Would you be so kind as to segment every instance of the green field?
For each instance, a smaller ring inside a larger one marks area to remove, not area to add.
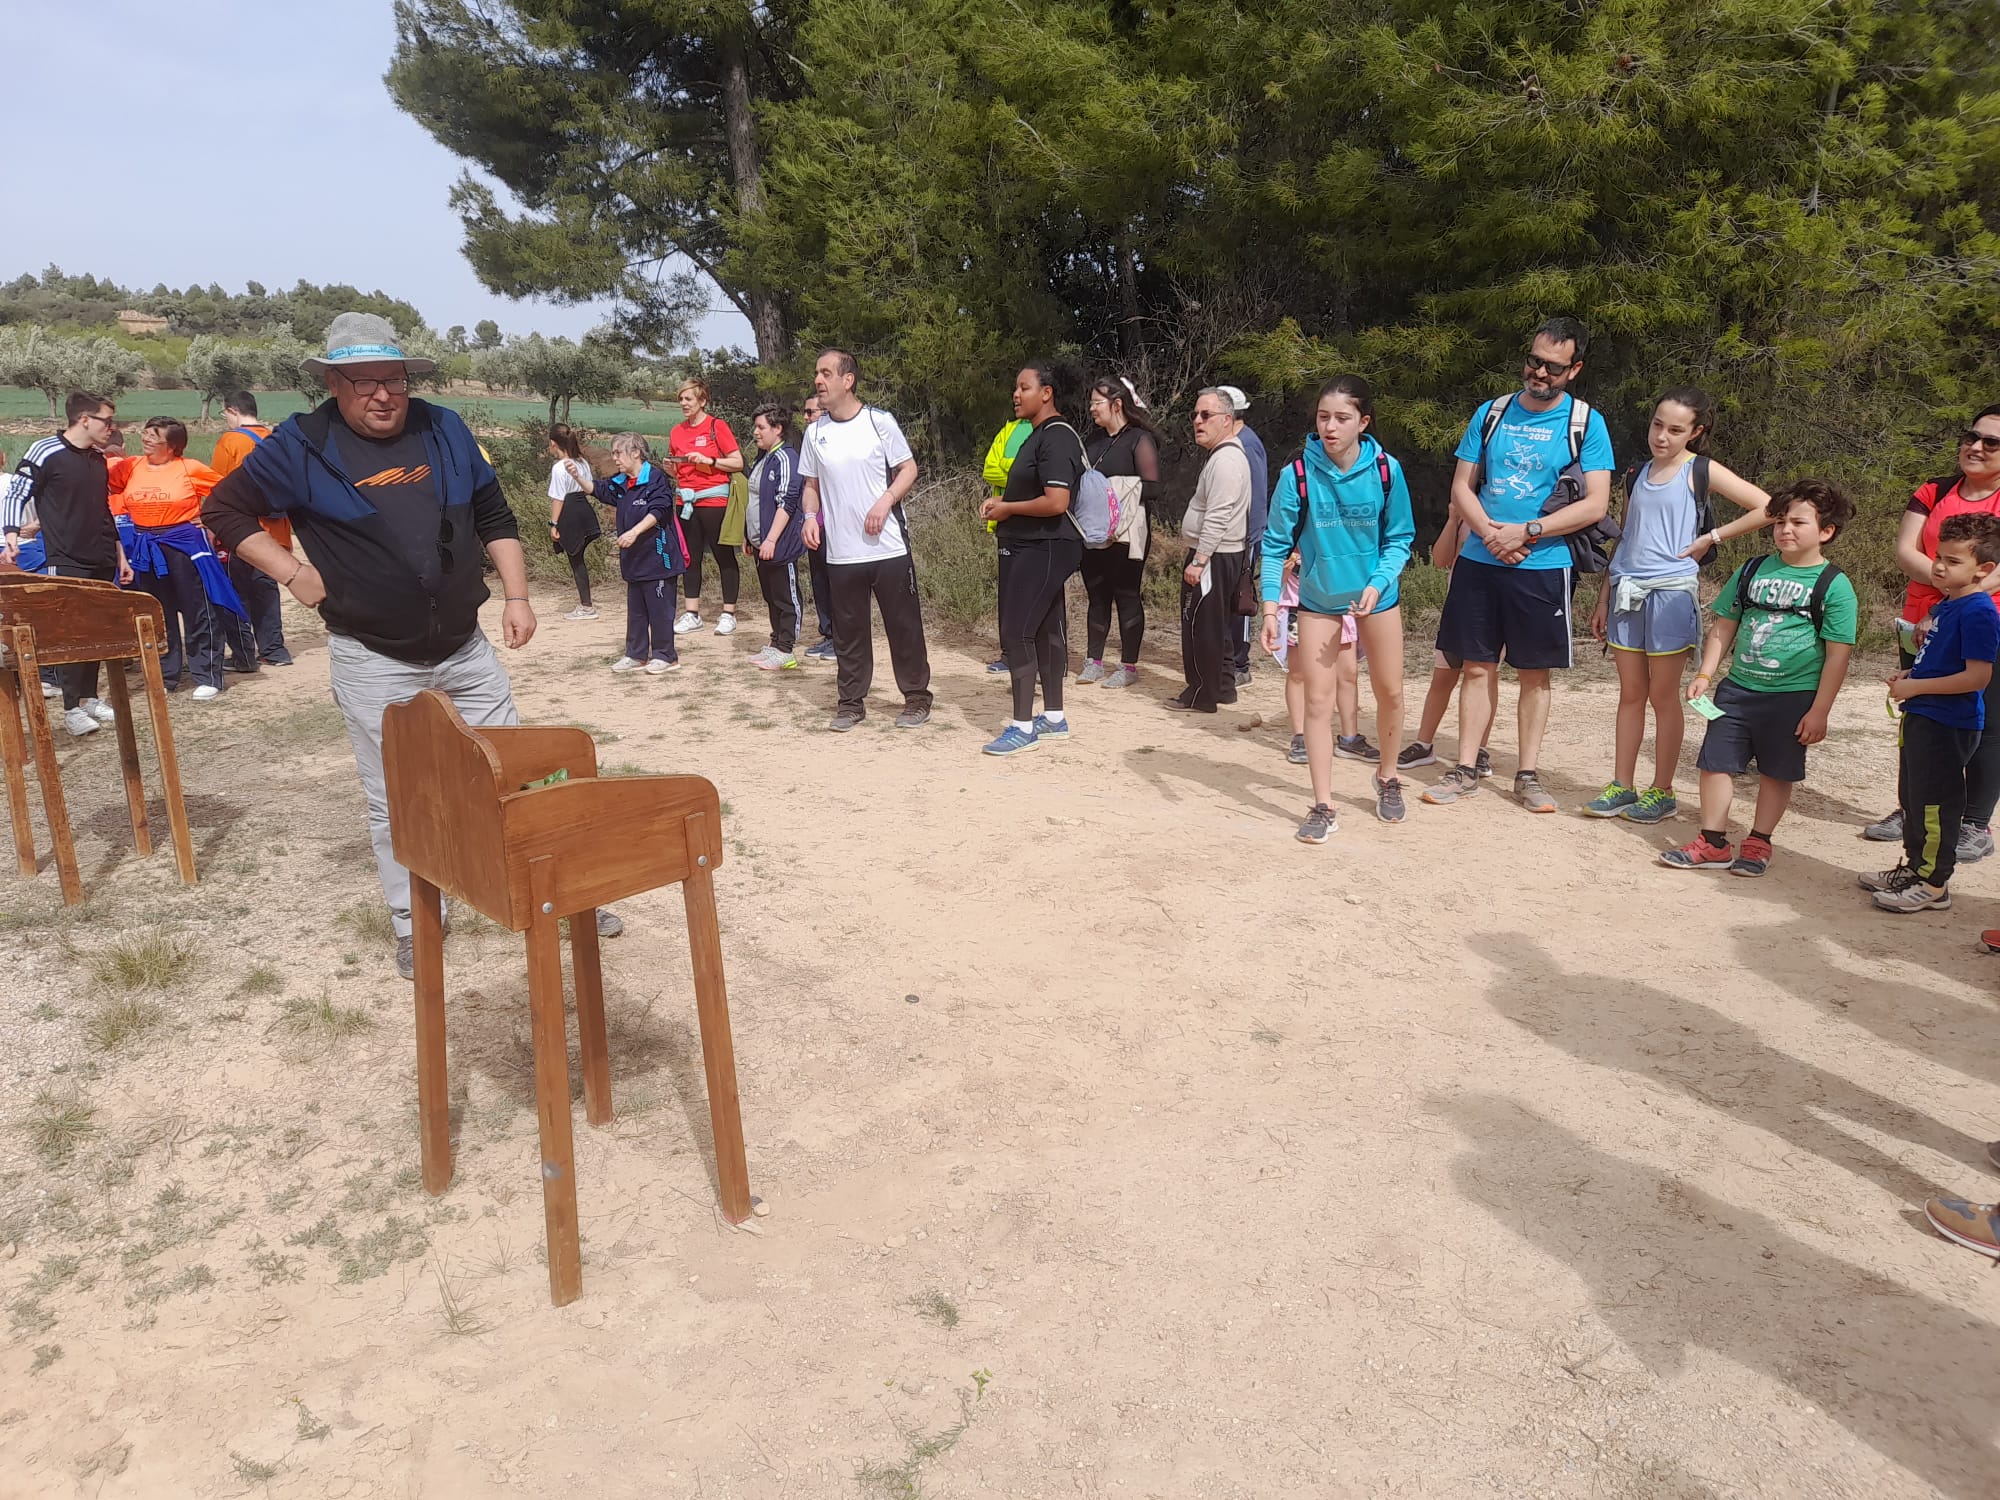
[[[573,403],[569,420],[577,425],[605,432],[634,431],[662,436],[681,415],[676,404],[661,403],[649,411],[632,401],[601,405]],[[483,431],[511,427],[523,421],[546,422],[548,409],[545,400],[490,398],[482,394],[424,392],[424,397],[460,409],[476,429]],[[191,390],[141,390],[127,391],[117,399],[121,416],[134,425],[153,415],[175,417],[192,425],[202,408],[199,394]],[[39,391],[0,386],[0,424],[47,426],[47,400]],[[305,408],[307,398],[297,392],[258,392],[260,415],[274,421]],[[209,431],[220,430],[220,409],[213,410]]]

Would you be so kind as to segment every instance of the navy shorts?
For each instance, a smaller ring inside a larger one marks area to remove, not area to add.
[[[1453,570],[1435,645],[1448,657],[1474,663],[1497,663],[1502,657],[1518,671],[1566,668],[1572,665],[1570,569],[1527,569],[1460,559]]]
[[[1737,776],[1746,773],[1754,762],[1759,775],[1778,781],[1795,783],[1805,780],[1807,747],[1797,740],[1797,725],[1811,708],[1817,693],[1812,690],[1775,693],[1749,690],[1727,679],[1713,689],[1712,698],[1725,716],[1709,722],[1698,760],[1699,771]]]

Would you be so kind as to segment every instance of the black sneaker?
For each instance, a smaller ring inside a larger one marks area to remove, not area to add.
[[[828,726],[830,731],[842,733],[851,731],[863,721],[865,714],[847,709],[840,709],[833,717]]]
[[[1337,758],[1355,759],[1373,763],[1381,760],[1381,751],[1361,733],[1351,736],[1337,736],[1335,752]]]
[[[1412,769],[1434,764],[1437,760],[1432,743],[1418,742],[1413,741],[1399,753],[1396,763],[1398,769]]]
[[[1495,774],[1493,764],[1489,750],[1483,747],[1478,751],[1474,764],[1474,770],[1480,779],[1491,779]]]
[[[1397,824],[1406,820],[1406,810],[1400,780],[1393,777],[1387,780],[1376,780],[1376,816],[1384,823]]]
[[[921,706],[906,706],[896,717],[893,722],[894,726],[899,729],[914,729],[927,723],[931,715],[931,708],[927,705]]]
[[[1331,833],[1337,829],[1337,817],[1333,809],[1325,804],[1314,804],[1297,831],[1296,837],[1301,842],[1316,845],[1325,843]]]
[[[1308,763],[1308,757],[1304,736],[1300,734],[1294,734],[1291,739],[1287,754],[1287,759],[1290,763],[1303,765]]]

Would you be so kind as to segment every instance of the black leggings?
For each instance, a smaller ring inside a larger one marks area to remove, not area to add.
[[[696,505],[691,519],[684,523],[690,555],[683,589],[687,598],[698,599],[703,591],[703,553],[713,554],[720,575],[724,609],[733,610],[738,600],[740,580],[739,548],[724,545],[720,539],[727,506],[706,506]]]
[[[1026,541],[1002,539],[999,550],[999,613],[1003,651],[1012,677],[1014,720],[1032,723],[1038,675],[1045,709],[1059,711],[1063,709],[1063,687],[1067,672],[1066,582],[1080,567],[1084,548],[1076,538],[1061,537]]]
[[[1121,664],[1136,666],[1145,632],[1145,618],[1142,592],[1145,558],[1133,559],[1124,543],[1114,542],[1110,547],[1083,549],[1080,568],[1088,598],[1086,659],[1101,662],[1106,646],[1115,602],[1119,625]]]
[[[1965,768],[1966,793],[1963,821],[1984,829],[1989,827],[2000,804],[2000,668],[1996,670],[1983,695],[1985,727],[1978,744]],[[1906,671],[1915,664],[1915,655],[1899,649],[1901,664]]]
[[[586,551],[579,551],[567,555],[572,571],[580,605],[586,608],[592,607],[591,583]]]

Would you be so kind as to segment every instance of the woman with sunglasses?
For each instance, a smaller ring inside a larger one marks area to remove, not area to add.
[[[1897,624],[1902,667],[1907,671],[1914,662],[1925,619],[1943,597],[1931,580],[1940,527],[1950,516],[1964,514],[2000,514],[2000,403],[1980,410],[1959,439],[1957,472],[1921,484],[1914,492],[1903,517],[1896,548],[1897,563],[1908,578],[1904,607]],[[2000,733],[1987,733],[1967,769],[1967,803],[1957,848],[1958,863],[1987,858],[1996,848],[1990,825],[2000,796]],[[1904,836],[1900,809],[1864,830],[1865,839],[1898,843]],[[2000,710],[2000,673],[1985,691],[1987,722],[1993,725]],[[2000,570],[1984,583],[1990,592],[2000,592]]]

